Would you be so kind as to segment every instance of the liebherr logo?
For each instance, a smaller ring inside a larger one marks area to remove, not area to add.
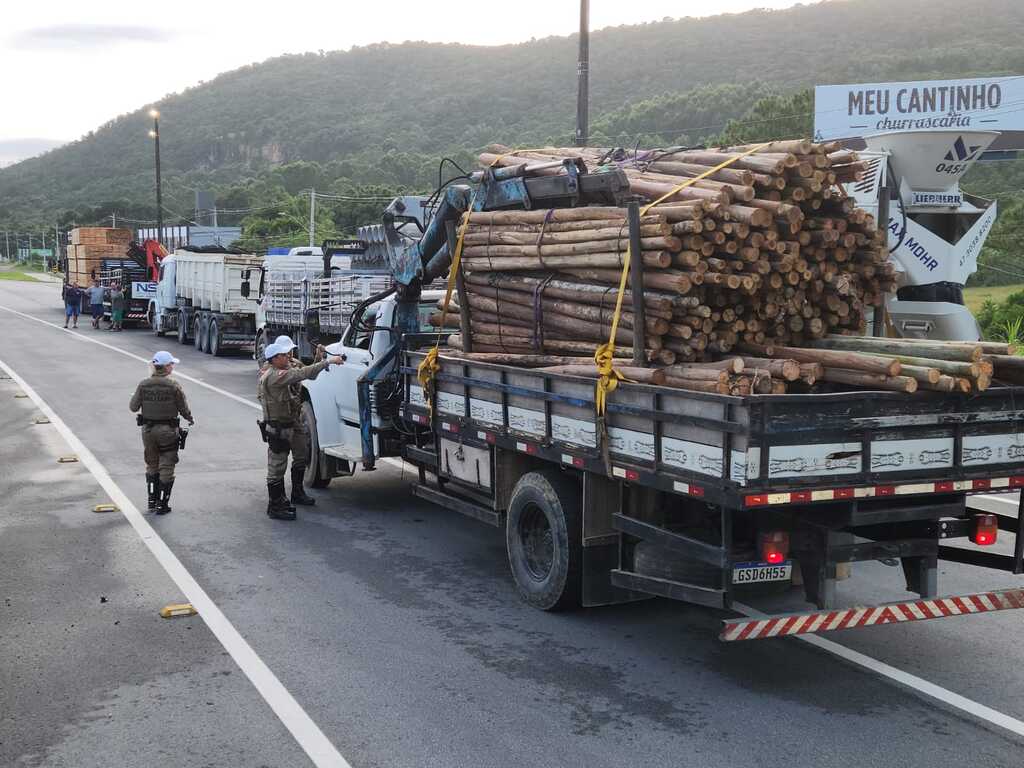
[[[968,148],[964,142],[963,137],[958,137],[954,143],[953,149],[945,154],[945,160],[949,162],[963,162],[972,160],[980,148],[980,145],[972,146]]]

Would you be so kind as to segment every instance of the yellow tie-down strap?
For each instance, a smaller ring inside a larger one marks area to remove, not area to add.
[[[628,280],[631,256],[630,249],[627,244],[615,307],[612,319],[609,341],[599,346],[594,356],[599,375],[595,387],[595,403],[598,417],[604,419],[608,394],[616,388],[619,381],[625,378],[614,367],[615,340],[621,312],[624,293]],[[762,143],[735,156],[700,174],[681,183],[668,192],[641,209],[641,216],[646,215],[650,209],[684,189],[743,158],[766,147],[769,143]]]

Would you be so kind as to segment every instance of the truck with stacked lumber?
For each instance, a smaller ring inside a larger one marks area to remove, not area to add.
[[[63,268],[64,278],[61,297],[63,301],[66,288],[76,283],[81,288],[89,288],[95,280],[109,279],[110,271],[116,268],[126,256],[132,235],[129,229],[102,227],[78,227],[69,231]],[[88,312],[88,298],[83,296],[82,312]]]
[[[159,269],[159,280],[154,296],[148,304],[147,313],[151,329],[159,336],[175,331],[180,344],[194,343],[196,349],[219,357],[230,350],[251,349],[255,332],[256,303],[248,298],[247,274],[262,267],[263,257],[215,246],[180,248],[161,262]]]
[[[448,185],[420,239],[410,246],[391,234],[403,211],[398,200],[383,215],[394,288],[363,301],[334,352],[350,361],[305,384],[318,485],[392,455],[418,468],[415,495],[504,529],[512,576],[523,599],[544,610],[615,603],[657,595],[726,610],[764,584],[803,583],[803,599],[793,612],[724,622],[721,638],[734,641],[1024,607],[1020,586],[939,598],[938,561],[954,561],[1014,574],[1024,573],[1023,516],[978,512],[969,505],[972,494],[1014,492],[1024,487],[1024,366],[1008,344],[893,339],[862,335],[866,320],[896,286],[882,231],[843,191],[864,172],[856,155],[833,145],[796,141],[710,150],[489,149],[468,185]],[[899,561],[893,603],[850,605],[835,587],[852,563]],[[438,301],[420,287],[447,273],[450,288]],[[425,308],[433,331],[420,328]]]

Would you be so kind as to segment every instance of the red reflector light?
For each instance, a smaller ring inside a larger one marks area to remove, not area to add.
[[[812,499],[812,495],[810,491],[798,491],[790,493],[790,498],[791,502],[810,502]]]
[[[987,479],[978,479],[972,481],[972,488],[975,490],[989,490],[991,487],[991,480]]]
[[[935,492],[950,492],[954,490],[954,483],[946,481],[944,482],[937,482],[935,485]]]
[[[893,496],[895,493],[895,486],[875,486],[875,494],[878,496]]]
[[[775,531],[761,534],[761,557],[763,561],[772,564],[778,564],[784,562],[788,556],[789,546],[789,536],[788,532],[780,531]]]
[[[973,535],[971,537],[971,541],[980,546],[989,546],[996,542],[998,534],[998,524],[996,516],[992,514],[978,514],[974,516],[975,527]]]
[[[1014,476],[1009,479],[1009,484],[1011,488],[1019,488],[1024,487],[1024,476]]]
[[[768,504],[768,497],[764,494],[758,494],[756,495],[746,495],[744,499],[745,506],[758,506]]]

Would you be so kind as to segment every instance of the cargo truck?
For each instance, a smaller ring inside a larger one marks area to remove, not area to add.
[[[1020,492],[1024,484],[1024,387],[999,386],[975,393],[844,391],[734,396],[620,381],[599,413],[594,379],[473,359],[445,349],[445,332],[424,333],[423,317],[436,309],[438,294],[420,289],[448,271],[456,246],[455,225],[469,205],[532,208],[603,203],[624,181],[604,172],[528,179],[487,174],[480,190],[449,189],[419,242],[410,248],[394,235],[405,208],[399,199],[385,212],[384,225],[395,286],[358,304],[339,342],[327,348],[346,362],[305,383],[303,413],[312,442],[307,483],[323,487],[336,477],[375,469],[381,460],[406,462],[418,472],[414,495],[502,529],[512,578],[525,602],[544,610],[603,605],[660,596],[729,611],[755,590],[791,584],[799,573],[804,592],[794,612],[723,620],[721,640],[739,641],[1024,607],[1020,583],[989,591],[940,597],[939,561],[952,561],[1018,575],[1024,573],[1024,514],[1015,499],[1016,514],[980,510],[970,503],[973,495]],[[852,565],[852,581],[870,560],[900,565],[891,602],[861,606],[842,599],[835,583]],[[634,303],[643,293],[640,269],[631,274]],[[424,365],[427,349],[440,342],[436,368]],[[638,215],[630,223],[630,239],[641,239]]]
[[[194,343],[196,349],[217,356],[224,355],[228,350],[251,349],[255,332],[256,303],[247,297],[246,274],[263,266],[263,257],[218,247],[209,247],[179,249],[162,261],[159,268],[159,278],[154,297],[149,301],[147,314],[150,327],[156,335],[175,332],[180,344]]]

